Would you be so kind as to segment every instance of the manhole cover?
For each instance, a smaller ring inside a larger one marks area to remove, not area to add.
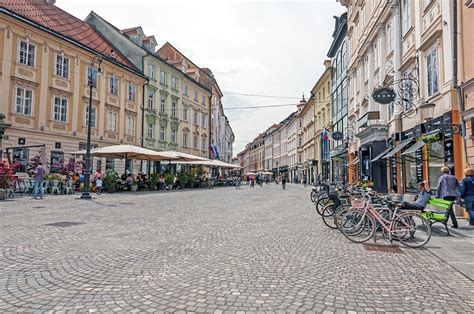
[[[377,252],[394,253],[398,253],[403,254],[403,252],[399,247],[393,246],[374,245],[368,244],[363,244],[364,249],[367,251]]]
[[[64,222],[59,222],[47,224],[45,224],[46,226],[61,227],[69,227],[71,226],[83,224],[84,223],[74,222],[62,221]]]

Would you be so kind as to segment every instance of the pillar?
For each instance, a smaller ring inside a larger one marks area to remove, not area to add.
[[[401,27],[400,14],[400,4],[396,0],[392,8],[393,12],[393,31],[394,39],[393,37],[394,49],[393,61],[394,65],[394,80],[398,82],[401,78],[402,53]],[[402,111],[401,105],[395,105],[394,110],[394,114],[398,114]],[[396,93],[399,94],[399,87],[396,83],[394,87]]]

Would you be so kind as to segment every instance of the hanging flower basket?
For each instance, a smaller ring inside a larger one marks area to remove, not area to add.
[[[426,160],[430,160],[430,155],[431,145],[436,142],[439,142],[440,140],[440,134],[438,133],[434,134],[423,135],[417,140],[422,141],[426,144],[425,147],[425,158]]]

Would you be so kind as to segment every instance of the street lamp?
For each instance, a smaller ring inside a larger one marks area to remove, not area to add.
[[[91,132],[92,124],[91,126],[92,114],[92,94],[94,85],[93,80],[95,66],[97,66],[97,73],[101,73],[101,64],[103,60],[101,56],[95,56],[91,62],[91,68],[89,72],[89,77],[88,81],[89,89],[89,99],[87,120],[88,124],[87,134],[86,155],[86,162],[84,174],[84,187],[82,192],[81,199],[91,199],[90,186],[91,162]],[[97,85],[97,79],[96,82]]]
[[[3,136],[7,128],[11,126],[11,124],[5,123],[4,120],[6,116],[4,114],[0,113],[0,162],[3,158]]]

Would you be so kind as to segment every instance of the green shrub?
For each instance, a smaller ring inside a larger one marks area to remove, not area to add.
[[[106,172],[106,174],[103,180],[106,188],[109,190],[116,190],[117,188],[117,182],[120,178],[118,174],[115,170],[109,169]]]
[[[183,188],[186,187],[190,187],[191,178],[189,174],[185,172],[180,172],[178,175],[180,181]]]
[[[149,182],[150,188],[157,188],[157,186],[159,182],[159,175],[157,173],[154,173],[150,174],[148,182]]]
[[[171,174],[166,174],[165,177],[165,181],[167,185],[171,187],[173,185],[174,181],[174,176]]]

